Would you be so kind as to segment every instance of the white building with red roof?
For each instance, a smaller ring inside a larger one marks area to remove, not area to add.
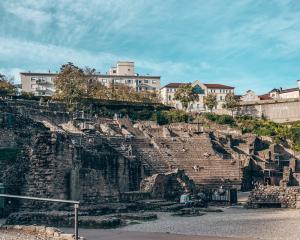
[[[300,98],[300,80],[298,80],[297,83],[298,83],[298,87],[284,89],[282,88],[275,88],[270,91],[267,93],[262,95],[258,95],[258,97],[252,90],[248,90],[241,98],[241,101],[245,102],[250,101],[255,101],[260,100],[265,101],[263,100],[290,99],[296,99]]]
[[[213,84],[203,83],[197,79],[194,83],[170,83],[166,85],[160,89],[161,97],[162,101],[165,105],[172,106],[178,109],[183,109],[181,102],[173,99],[176,91],[181,87],[187,84],[193,85],[195,91],[199,94],[199,101],[190,103],[187,110],[193,112],[202,112],[206,111],[204,103],[204,97],[208,95],[208,94],[212,94],[216,95],[218,103],[216,108],[214,110],[215,112],[219,112],[223,111],[223,106],[225,99],[226,95],[230,93],[234,93],[234,87],[221,84]]]

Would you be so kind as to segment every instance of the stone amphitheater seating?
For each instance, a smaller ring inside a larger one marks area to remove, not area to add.
[[[163,173],[176,168],[185,170],[186,174],[199,186],[204,186],[208,188],[213,188],[221,186],[234,186],[240,184],[241,175],[239,161],[223,156],[215,150],[212,145],[212,140],[208,133],[204,133],[193,137],[188,131],[184,131],[177,126],[176,127],[176,137],[164,137],[152,136],[152,138],[143,136],[142,131],[138,132],[138,129],[134,129],[133,133],[134,137],[127,139],[123,136],[107,137],[106,140],[116,150],[126,157],[130,157],[127,150],[129,144],[132,148],[132,157],[140,159],[142,163],[150,167],[150,174]],[[125,125],[127,130],[132,130],[132,126],[128,125],[128,122],[121,122]],[[113,129],[116,130],[116,122]]]

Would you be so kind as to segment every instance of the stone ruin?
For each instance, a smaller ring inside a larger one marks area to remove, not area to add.
[[[184,170],[180,170],[176,169],[176,170],[162,174],[155,174],[142,180],[140,187],[141,191],[150,193],[153,199],[163,199],[172,200],[176,199],[179,200],[180,195],[187,191],[192,193],[196,191],[196,187],[193,181],[190,180],[188,176],[184,172]]]
[[[295,208],[300,209],[300,187],[295,186],[295,187],[270,186],[268,185],[269,186],[260,185],[252,191],[250,195],[248,200],[247,205],[250,208],[271,207],[290,208]]]
[[[68,112],[62,104],[41,106],[35,101],[0,101],[0,151],[4,154],[15,152],[15,158],[9,159],[0,159],[0,182],[6,186],[6,193],[43,197],[80,200],[82,206],[95,207],[106,202],[118,202],[131,199],[135,201],[149,197],[156,198],[176,199],[181,192],[187,189],[193,191],[212,190],[217,189],[221,186],[225,189],[236,189],[249,190],[253,188],[255,182],[267,182],[276,186],[283,177],[283,167],[291,169],[296,182],[298,182],[299,162],[288,150],[267,140],[251,135],[232,134],[223,129],[205,129],[202,125],[200,134],[197,125],[184,123],[172,124],[165,126],[160,126],[153,122],[131,121],[127,118],[119,118],[113,119],[79,112],[75,114]],[[26,201],[22,202],[13,201],[5,210],[9,212],[18,209],[48,209],[50,204]],[[50,206],[55,209],[67,209],[66,206],[55,206]]]

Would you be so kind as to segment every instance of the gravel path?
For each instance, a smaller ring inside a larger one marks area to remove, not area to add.
[[[254,209],[232,208],[224,208],[224,213],[208,213],[205,215],[198,217],[174,217],[167,213],[158,213],[159,219],[151,222],[146,222],[142,224],[126,226],[120,230],[124,231],[157,232],[164,232],[189,235],[201,235],[227,237],[241,237],[258,239],[277,240],[291,240],[300,239],[300,210],[284,209]]]

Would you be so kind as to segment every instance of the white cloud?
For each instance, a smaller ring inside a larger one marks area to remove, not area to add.
[[[4,38],[0,38],[0,52],[1,58],[12,64],[26,63],[29,66],[38,66],[33,69],[26,69],[26,71],[48,71],[49,67],[53,66],[57,69],[63,64],[70,61],[81,67],[88,66],[96,68],[100,72],[104,73],[108,70],[103,67],[113,65],[116,61],[129,59],[127,57],[119,55],[115,55],[105,52],[93,53],[86,51],[52,45],[26,41],[27,42],[14,39]],[[186,63],[167,61],[148,60],[136,58],[134,59],[137,68],[143,71],[145,71],[140,74],[162,75],[163,78],[170,81],[182,77],[182,81],[190,81],[190,79],[186,79],[186,73],[194,70],[194,68]],[[18,68],[14,68],[14,77]],[[13,62],[18,59],[17,63]]]
[[[292,9],[290,4],[296,1],[269,1],[265,2],[248,0],[238,1],[225,0],[197,1],[162,1],[154,0],[150,1],[140,0],[50,0],[10,0],[0,2],[0,8],[4,21],[0,25],[0,63],[7,69],[25,68],[27,70],[47,71],[49,67],[56,68],[67,61],[71,61],[80,66],[88,65],[104,72],[106,68],[121,59],[127,60],[129,55],[136,63],[138,69],[143,73],[162,75],[163,85],[167,81],[180,81],[187,82],[199,79],[209,82],[216,82],[239,86],[243,89],[254,87],[265,89],[281,77],[275,75],[265,78],[263,72],[256,71],[256,67],[266,60],[273,60],[295,58],[299,58],[300,48],[300,34],[298,30],[300,25],[299,9]],[[247,61],[249,56],[253,58],[251,67]],[[263,7],[273,5],[275,9],[268,9]]]
[[[19,73],[24,71],[24,69],[18,68],[0,68],[0,73],[5,75],[9,78],[13,78],[15,83],[20,83],[20,75]]]

